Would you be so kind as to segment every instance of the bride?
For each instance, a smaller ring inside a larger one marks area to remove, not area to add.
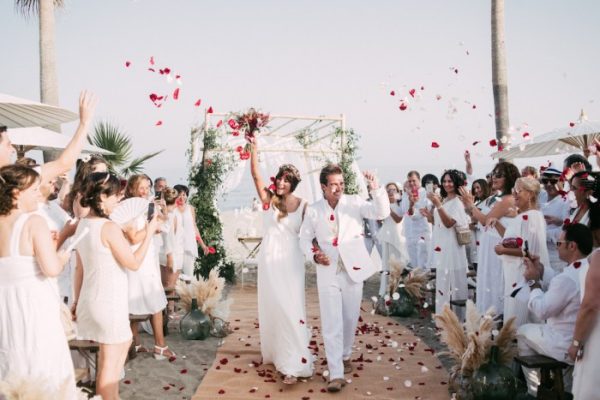
[[[306,200],[301,199],[292,194],[301,180],[297,169],[291,164],[282,165],[270,186],[266,187],[259,171],[258,158],[258,146],[254,138],[251,155],[251,173],[264,210],[264,235],[258,259],[258,304],[259,328],[263,363],[272,363],[284,377],[283,384],[295,384],[298,378],[312,376],[313,372],[312,356],[308,348],[310,336],[306,323],[305,300],[305,281],[304,256],[300,248],[298,235],[307,204]]]

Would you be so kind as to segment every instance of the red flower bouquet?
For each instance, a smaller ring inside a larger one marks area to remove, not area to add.
[[[259,130],[267,125],[270,119],[269,114],[260,113],[253,108],[250,108],[246,113],[238,115],[235,119],[235,121],[229,121],[229,125],[232,129],[236,128],[244,132],[246,140],[250,143],[252,143],[256,135]]]

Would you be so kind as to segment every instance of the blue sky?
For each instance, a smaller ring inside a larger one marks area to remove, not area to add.
[[[277,114],[328,115],[345,114],[346,125],[361,134],[360,166],[377,169],[383,180],[402,180],[409,168],[438,174],[446,167],[462,167],[462,151],[471,149],[477,174],[483,175],[492,164],[488,142],[494,135],[490,45],[490,0],[421,1],[256,1],[129,0],[69,1],[57,14],[57,57],[61,106],[75,110],[78,92],[85,87],[96,92],[101,100],[96,117],[115,122],[133,138],[137,155],[165,148],[164,153],[148,164],[147,172],[152,176],[165,175],[173,183],[185,180],[190,125],[201,121],[200,110],[192,105],[200,97],[205,105],[224,112],[242,110],[252,106]],[[529,1],[506,1],[506,26],[510,119],[516,136],[527,130],[534,136],[576,120],[582,108],[593,119],[600,120],[600,74],[599,27],[600,3],[595,1]],[[2,52],[0,92],[39,100],[38,21],[18,15],[11,0],[0,3]],[[179,103],[170,102],[158,110],[147,98],[152,91],[170,93],[175,87],[147,71],[149,57],[153,55],[159,68],[167,66],[183,76]],[[398,109],[399,100],[415,87],[420,96],[405,112]],[[75,125],[64,125],[64,132],[72,133]],[[440,149],[430,149],[432,140],[440,143]],[[546,161],[540,159],[529,162],[537,166]],[[158,119],[164,121],[161,127],[153,126]],[[123,66],[128,59],[132,64],[130,68]],[[484,143],[471,146],[476,139]]]

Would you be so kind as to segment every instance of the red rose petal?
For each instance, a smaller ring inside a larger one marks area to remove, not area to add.
[[[439,252],[441,252],[441,248],[438,246],[436,246],[434,250],[434,251]]]
[[[529,215],[525,214],[522,216],[523,220],[528,220],[528,216]]]
[[[179,93],[180,89],[178,88],[176,88],[173,93],[173,96],[174,100],[178,100],[179,96]]]
[[[131,381],[130,380],[126,380],[125,379],[124,384],[131,384]]]
[[[176,360],[176,356],[172,356],[170,357],[169,357],[168,361],[170,362],[174,362]]]
[[[410,96],[414,98],[414,95],[416,91],[415,89],[411,89],[410,91],[409,89],[409,94],[412,95]]]
[[[208,115],[209,114],[213,113],[213,109],[212,106],[210,106],[207,111]]]
[[[329,219],[331,220],[329,221],[334,221],[335,219],[335,218],[334,214],[331,214]]]
[[[523,240],[522,238],[518,237],[517,236],[516,241],[518,246],[520,247],[522,246],[524,241]]]
[[[151,56],[149,61],[150,63],[150,65],[155,65],[154,57],[152,56]]]
[[[156,126],[160,126],[164,123],[160,120],[156,122],[155,125]]]
[[[303,357],[302,356],[301,361],[304,365],[305,364],[307,363],[307,359]]]
[[[574,122],[570,122],[569,125],[570,127],[574,127],[575,125],[575,123]]]
[[[333,239],[332,244],[335,247],[339,246],[338,245],[338,239],[337,237]]]
[[[515,286],[516,288],[517,283],[516,282],[512,284],[513,289]]]
[[[522,135],[523,138],[526,138],[530,136],[531,135],[527,132],[524,132]]]
[[[163,386],[163,390],[167,391],[170,390],[171,387],[169,386]]]
[[[498,145],[497,144],[497,143],[496,139],[493,139],[489,141],[489,145],[493,147]]]
[[[565,225],[569,225],[571,222],[569,218],[568,218],[564,220],[563,223]]]
[[[476,109],[476,105],[472,105],[472,109]]]
[[[234,136],[239,136],[239,132],[237,131],[233,131],[232,134]]]
[[[215,248],[211,246],[212,247],[208,247],[208,253],[211,254],[215,254],[216,252]]]
[[[577,261],[573,263],[574,268],[576,269],[580,268],[582,263],[579,261]]]
[[[301,325],[305,324],[305,321],[301,319],[299,320],[300,324],[303,324]]]
[[[126,67],[128,67],[132,64],[131,63],[130,61],[126,61],[125,64]]]
[[[179,372],[182,374],[187,374],[188,370],[187,369],[183,369]]]
[[[478,241],[476,241],[476,245],[479,246],[480,244],[480,242]]]
[[[438,143],[434,141],[431,143],[431,147],[434,148],[438,148],[440,147]]]
[[[475,141],[471,144],[474,146],[475,146],[481,142],[479,141]]]
[[[222,126],[223,122],[222,120],[219,120],[216,125],[216,128],[220,128],[218,127]]]
[[[199,107],[201,104],[201,99],[198,99],[194,104],[195,107]]]
[[[391,96],[395,96],[395,92],[393,89],[390,93]]]
[[[399,106],[399,108],[402,112],[403,111],[407,109],[407,104],[405,102],[401,102]]]
[[[442,96],[440,95],[436,95],[436,100],[438,100],[438,101],[442,99]]]
[[[226,365],[228,363],[228,359],[226,358],[224,358],[219,361],[221,365]]]
[[[351,269],[356,270],[360,270],[361,268],[362,267],[357,267],[355,266]]]
[[[221,389],[218,391],[219,396],[220,395],[225,394],[225,390]]]

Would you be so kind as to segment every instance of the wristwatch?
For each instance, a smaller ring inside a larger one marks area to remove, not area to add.
[[[572,343],[573,346],[578,348],[581,347],[581,343],[578,340],[574,339]]]
[[[540,281],[538,280],[528,280],[527,283],[527,285],[531,288],[536,285],[541,287]]]

